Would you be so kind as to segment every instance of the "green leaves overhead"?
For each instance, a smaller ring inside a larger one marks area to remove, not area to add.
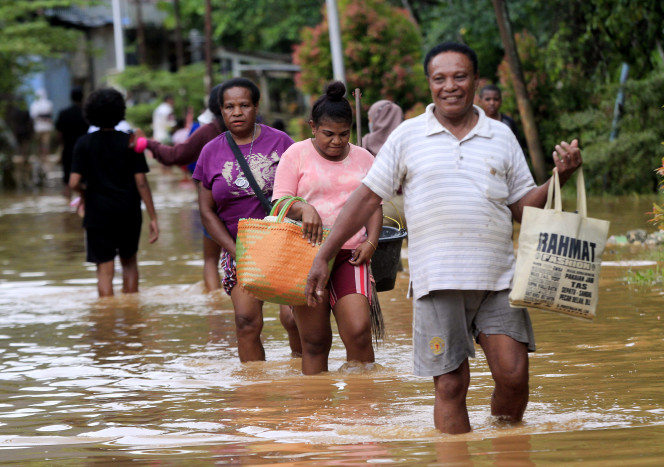
[[[325,0],[251,0],[211,0],[213,38],[215,45],[227,47],[249,52],[254,51],[281,53],[290,53],[292,45],[297,41],[301,27],[317,24],[321,18],[321,7],[325,4]],[[204,30],[205,3],[200,0],[180,0],[180,13],[184,31],[197,28],[202,34]],[[160,1],[160,8],[172,13],[172,2]],[[175,24],[171,15],[168,24],[171,28]]]
[[[0,54],[4,54],[16,56],[30,55],[47,56],[56,56],[64,52],[74,50],[82,33],[74,29],[51,25],[44,15],[44,10],[48,8],[65,7],[91,3],[80,0],[46,0],[24,1],[0,0]]]

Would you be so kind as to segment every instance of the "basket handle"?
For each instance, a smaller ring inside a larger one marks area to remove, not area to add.
[[[396,223],[400,232],[404,230],[403,224],[403,220],[401,214],[399,210],[394,203],[390,200],[389,202],[392,206],[396,212],[399,217],[400,222],[391,217],[387,216],[382,216]]]
[[[290,195],[286,195],[278,199],[274,204],[270,212],[269,216],[275,216],[277,208],[282,201],[287,201],[281,208],[277,217],[277,222],[282,222],[287,213],[296,201],[301,201],[306,203],[306,200],[300,197]]]

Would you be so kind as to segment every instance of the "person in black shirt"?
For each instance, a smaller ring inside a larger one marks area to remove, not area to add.
[[[123,293],[134,293],[138,291],[138,271],[137,254],[142,220],[141,199],[145,204],[150,220],[150,243],[154,243],[159,235],[157,217],[146,175],[149,170],[144,153],[137,154],[133,149],[133,136],[113,129],[124,117],[125,111],[124,98],[116,89],[107,88],[95,91],[87,99],[84,110],[85,117],[91,125],[99,126],[100,130],[80,137],[74,146],[71,173],[69,183],[71,189],[80,192],[85,204],[83,224],[86,230],[87,261],[97,264],[98,293],[100,297],[113,295],[114,258],[119,255],[123,272]]]
[[[479,102],[487,117],[500,121],[508,126],[512,131],[517,139],[525,154],[527,149],[521,136],[516,123],[513,118],[499,111],[502,104],[502,94],[500,89],[497,85],[489,84],[481,88],[479,95]]]
[[[61,162],[63,170],[64,194],[69,200],[71,192],[69,186],[73,148],[78,138],[88,132],[89,125],[83,115],[83,110],[82,106],[83,98],[83,93],[81,87],[75,87],[71,90],[70,97],[73,104],[60,112],[56,121],[56,125],[62,144]]]

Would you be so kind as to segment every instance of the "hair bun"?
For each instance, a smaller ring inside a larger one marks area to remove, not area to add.
[[[346,88],[344,84],[340,81],[334,81],[329,83],[325,90],[325,93],[328,98],[333,101],[339,101],[343,99],[346,92]]]

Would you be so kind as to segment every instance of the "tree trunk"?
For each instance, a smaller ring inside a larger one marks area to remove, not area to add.
[[[135,0],[136,8],[137,32],[138,60],[140,65],[146,65],[145,39],[145,35],[142,14],[141,0]]]
[[[211,15],[212,17],[211,0],[205,0],[205,53],[206,73],[205,82],[206,94],[209,95],[213,84],[212,85],[214,79],[212,65],[212,22]]]
[[[176,65],[178,70],[184,66],[184,57],[182,36],[179,0],[173,0],[173,7],[175,23],[175,38],[176,60]]]
[[[501,38],[505,51],[515,90],[517,102],[527,144],[537,183],[541,184],[545,182],[547,178],[545,162],[531,104],[528,96],[520,61],[518,54],[507,7],[506,0],[492,0],[500,33]]]

